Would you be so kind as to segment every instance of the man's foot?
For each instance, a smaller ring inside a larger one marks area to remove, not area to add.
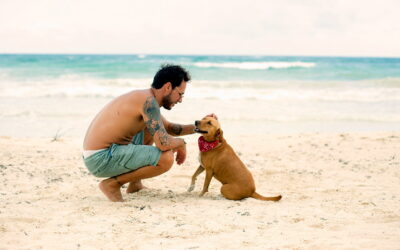
[[[142,184],[141,180],[134,182],[130,182],[128,187],[126,191],[128,193],[132,193],[137,192],[143,189],[147,189],[147,187],[146,187]]]
[[[121,202],[123,201],[122,196],[120,189],[121,186],[119,182],[114,178],[108,178],[110,179],[106,179],[100,182],[99,185],[100,190],[104,193],[109,200],[115,202]]]

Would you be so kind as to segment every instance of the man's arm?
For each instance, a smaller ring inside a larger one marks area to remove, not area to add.
[[[167,150],[174,149],[184,146],[185,144],[184,140],[179,138],[175,138],[168,134],[166,130],[160,113],[160,109],[157,102],[153,96],[149,96],[146,100],[143,106],[143,118],[145,122],[147,128],[150,133],[153,137],[156,145],[162,152]]]
[[[168,134],[175,136],[180,136],[192,134],[194,133],[195,126],[194,124],[184,125],[172,123],[168,121],[161,115],[162,120]]]

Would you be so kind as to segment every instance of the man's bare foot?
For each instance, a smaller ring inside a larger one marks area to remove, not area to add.
[[[135,182],[130,182],[128,187],[126,191],[128,193],[132,193],[137,192],[143,189],[147,189],[147,187],[145,187],[142,183],[140,179],[139,181]]]
[[[115,202],[121,202],[123,201],[122,196],[120,189],[121,186],[118,181],[114,178],[109,178],[100,182],[99,185],[100,190],[104,193],[109,200]]]

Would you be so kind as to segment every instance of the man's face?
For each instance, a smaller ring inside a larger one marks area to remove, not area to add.
[[[182,81],[181,85],[173,89],[171,89],[171,92],[167,95],[163,97],[162,101],[162,105],[165,109],[170,110],[171,110],[173,106],[177,103],[181,103],[183,98],[186,87],[186,82],[184,81]]]

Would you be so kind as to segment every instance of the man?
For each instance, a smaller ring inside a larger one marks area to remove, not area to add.
[[[176,104],[182,102],[187,83],[190,79],[189,73],[181,67],[176,65],[164,65],[156,74],[150,89],[132,91],[116,98],[104,107],[94,119],[89,127],[85,137],[83,146],[84,150],[83,154],[85,164],[91,173],[97,177],[111,177],[100,182],[99,187],[110,201],[123,201],[120,188],[124,184],[129,182],[127,193],[135,192],[144,188],[140,180],[157,176],[167,171],[172,167],[176,151],[176,162],[180,165],[186,160],[186,144],[184,140],[172,136],[180,136],[194,133],[195,126],[170,123],[160,113],[161,106],[169,110]],[[155,147],[149,146],[155,143]]]

